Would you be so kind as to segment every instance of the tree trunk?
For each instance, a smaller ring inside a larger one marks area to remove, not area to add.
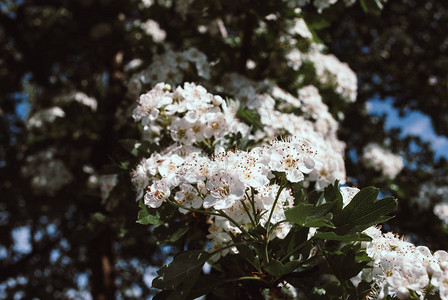
[[[115,293],[116,289],[115,282],[115,272],[114,257],[113,244],[111,231],[109,227],[89,242],[89,254],[91,262],[92,276],[90,281],[91,283],[91,292],[93,300],[104,300],[115,299]]]

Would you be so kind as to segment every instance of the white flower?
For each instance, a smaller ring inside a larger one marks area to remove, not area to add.
[[[314,161],[310,154],[314,154],[308,141],[302,140],[300,144],[298,143],[278,141],[273,143],[270,150],[271,152],[270,158],[271,158],[269,165],[273,171],[285,172],[288,180],[292,182],[298,182],[304,179],[303,173],[310,173],[314,167]]]
[[[403,168],[404,166],[403,158],[388,151],[382,148],[378,144],[371,143],[364,148],[362,159],[363,163],[368,167],[381,172],[386,178],[394,179]]]
[[[160,207],[163,202],[163,200],[167,199],[171,194],[170,188],[171,188],[168,182],[163,180],[159,180],[154,182],[146,193],[144,197],[144,203],[152,208],[156,208]]]
[[[34,192],[38,194],[54,195],[59,190],[73,180],[73,176],[63,161],[56,158],[57,149],[53,148],[48,148],[39,152],[26,157],[26,162],[21,170],[22,174],[27,177],[31,177],[31,184]]]
[[[203,201],[199,194],[195,188],[195,187],[190,184],[181,184],[180,187],[180,191],[176,192],[174,199],[180,203],[184,206],[189,208],[193,208],[197,209],[201,207]],[[189,211],[179,207],[179,211],[183,213],[187,213]]]
[[[256,150],[250,152],[238,151],[231,151],[218,153],[214,156],[214,160],[219,168],[230,170],[238,174],[240,180],[245,184],[252,187],[257,188],[267,185],[269,182],[268,178],[269,170],[265,163],[264,158],[260,156],[258,148],[254,149]]]
[[[118,175],[116,174],[112,174],[110,175],[105,175],[99,176],[99,180],[101,195],[101,197],[103,201],[109,198],[110,193],[116,185],[118,182]]]
[[[246,188],[243,182],[238,178],[238,174],[234,172],[227,170],[218,170],[213,173],[208,179],[206,183],[206,187],[210,192],[204,200],[204,208],[208,208],[213,207],[216,209],[224,209],[229,207],[233,205],[236,200],[240,200],[243,196]]]
[[[166,32],[162,29],[161,29],[159,25],[156,21],[149,19],[145,22],[140,25],[141,28],[147,35],[152,36],[153,40],[157,43],[160,43],[164,41],[166,37]]]
[[[287,31],[292,35],[299,35],[304,38],[310,39],[312,38],[312,34],[303,18],[297,18],[293,20],[293,26]]]
[[[178,171],[181,166],[184,162],[184,158],[183,160],[179,155],[174,154],[167,157],[158,165],[158,170],[166,182],[169,182],[171,186],[175,186],[179,185],[181,179],[179,178]]]
[[[343,202],[344,206],[345,206],[350,203],[353,198],[360,190],[360,189],[353,187],[340,187],[340,191],[342,195],[343,199]]]
[[[93,111],[97,111],[97,106],[98,104],[96,99],[91,97],[90,97],[84,93],[83,92],[75,91],[55,98],[55,102],[61,104],[65,103],[69,103],[73,101],[77,102],[88,107]]]
[[[140,96],[138,103],[139,104],[135,109],[133,113],[133,117],[136,121],[141,120],[143,126],[149,125],[157,118],[160,113],[159,108],[172,102],[172,99],[169,92],[170,86],[163,83],[158,83],[152,90],[147,93]]]
[[[50,108],[41,110],[32,115],[27,121],[26,126],[29,128],[38,128],[42,127],[45,123],[53,123],[57,118],[61,118],[65,117],[65,112],[59,107],[55,106]]]
[[[169,127],[170,132],[171,134],[171,138],[175,141],[180,142],[184,144],[192,144],[193,142],[190,135],[187,134],[188,131],[191,130],[191,123],[189,122],[184,118],[178,118],[173,121]]]
[[[207,122],[205,127],[204,130],[204,135],[207,139],[208,138],[214,137],[215,139],[219,139],[223,137],[227,133],[228,127],[225,117],[223,113],[217,112],[219,113],[212,113],[208,114],[207,118]]]
[[[440,203],[436,205],[435,204],[433,211],[436,216],[446,225],[444,226],[448,226],[448,203]]]
[[[355,73],[351,70],[347,64],[341,62],[333,55],[324,54],[317,50],[314,50],[306,55],[307,59],[313,63],[316,71],[316,75],[324,86],[334,87],[334,91],[342,97],[350,102],[356,101],[357,93],[357,78]]]

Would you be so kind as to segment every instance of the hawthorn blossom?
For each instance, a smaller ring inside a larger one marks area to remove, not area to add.
[[[163,180],[158,180],[153,182],[149,189],[144,196],[144,203],[152,208],[157,208],[161,206],[164,200],[168,198],[171,194],[170,188],[171,188],[170,184],[167,181]]]
[[[203,200],[202,200],[201,196],[193,185],[189,184],[181,184],[180,186],[180,190],[176,193],[174,199],[180,203],[184,206],[189,208],[193,208],[197,209],[201,207],[202,205]],[[180,207],[179,211],[184,214],[188,212],[189,211],[185,209]],[[204,187],[202,190],[204,191]]]
[[[307,140],[303,140],[299,143],[292,143],[280,141],[274,142],[270,150],[271,152],[269,165],[273,171],[285,172],[288,180],[292,182],[298,182],[304,180],[304,173],[309,173],[313,170],[315,163],[312,157],[313,151],[311,146]]]
[[[400,173],[404,166],[403,158],[384,149],[377,144],[371,143],[364,148],[362,159],[363,163],[368,167],[381,172],[386,178],[393,179]]]
[[[216,209],[223,209],[232,206],[235,201],[242,199],[245,191],[246,187],[242,181],[238,178],[238,174],[234,172],[227,170],[217,170],[211,174],[206,183],[206,187],[211,192],[204,198],[204,208],[209,208],[213,206]]]

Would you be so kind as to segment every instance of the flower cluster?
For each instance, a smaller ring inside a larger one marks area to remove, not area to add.
[[[445,177],[435,179],[423,183],[419,186],[419,190],[417,195],[410,200],[415,204],[421,209],[427,209],[434,203],[443,202],[439,204],[443,207],[442,203],[446,201],[445,195],[448,195],[448,186],[446,186],[446,182],[447,178]],[[438,208],[439,213],[435,215],[440,215],[440,208]]]
[[[312,51],[306,58],[313,63],[317,77],[322,84],[328,86],[335,86],[335,92],[343,98],[352,102],[356,101],[357,95],[357,78],[355,73],[351,70],[347,64],[340,61],[332,54],[324,54],[318,51]]]
[[[69,93],[59,96],[54,99],[54,102],[61,105],[72,102],[76,102],[80,104],[88,107],[94,112],[97,110],[98,102],[95,98],[91,97],[90,97],[84,93],[79,91],[74,91]]]
[[[440,298],[445,300],[448,299],[448,252],[440,250],[432,254],[430,250],[424,246],[416,246],[391,233],[382,234],[379,228],[372,227],[365,231],[373,240],[366,245],[366,252],[373,260],[373,269],[372,274],[375,285],[373,299],[382,299],[389,295],[395,296],[399,299],[409,299],[411,293],[416,293],[422,300],[425,294],[431,294],[438,290],[440,294]]]
[[[258,111],[267,133],[249,131],[249,126],[236,118],[237,102],[226,102],[219,96],[210,94],[202,86],[191,83],[187,83],[174,89],[163,83],[158,84],[146,94],[141,95],[133,114],[134,119],[142,124],[147,137],[152,134],[151,142],[164,141],[165,148],[160,152],[153,152],[150,157],[142,160],[133,173],[133,182],[137,192],[137,199],[144,199],[145,204],[153,208],[159,208],[165,201],[178,206],[181,212],[200,209],[214,212],[209,220],[211,224],[209,237],[212,241],[212,249],[218,249],[231,240],[231,236],[258,225],[275,224],[284,220],[284,209],[292,206],[294,199],[289,191],[274,176],[283,176],[289,183],[306,182],[315,182],[317,187],[322,188],[335,179],[345,179],[345,172],[341,150],[335,151],[331,141],[336,142],[336,127],[332,128],[335,123],[315,88],[310,86],[301,90],[298,99],[275,86],[270,86],[267,93],[259,94],[249,79],[229,80],[239,84],[239,88],[230,86],[229,93],[240,91],[238,95],[246,107]],[[231,135],[240,134],[264,146],[253,147],[250,151],[234,150],[226,151],[223,147]],[[289,223],[278,223],[270,237],[284,238],[289,231]],[[274,134],[300,132],[300,138],[295,137],[275,141],[265,144]],[[309,121],[292,113],[283,113],[275,107],[276,103],[285,110],[292,108],[302,108]],[[329,121],[322,125],[312,119],[325,120]],[[203,149],[210,149],[214,155],[208,156]],[[353,197],[352,191],[345,199]],[[232,78],[238,75],[228,75]]]
[[[149,19],[142,23],[138,20],[134,21],[133,25],[136,27],[141,29],[146,35],[151,36],[155,43],[161,43],[165,40],[166,36],[166,32],[162,29],[160,27],[159,23],[153,20]]]
[[[227,134],[239,132],[244,135],[247,134],[248,126],[238,121],[235,117],[235,112],[227,106],[226,102],[220,97],[208,93],[204,87],[191,83],[185,83],[183,87],[178,87],[172,92],[171,86],[163,83],[159,83],[149,92],[140,96],[138,104],[133,113],[134,119],[142,122],[145,132],[151,132],[157,135],[156,142],[164,133],[168,133],[173,142],[183,146],[189,146],[193,147],[188,150],[184,147],[180,150],[190,152],[195,152],[193,144],[205,141],[208,144],[212,138],[215,141],[222,140]]]
[[[448,226],[448,203],[446,202],[442,202],[444,203],[439,203],[435,205],[433,211],[436,216],[442,221],[445,226]]]
[[[38,194],[54,195],[59,190],[73,179],[73,176],[68,169],[62,160],[56,158],[56,148],[48,148],[37,153],[26,157],[26,163],[21,170],[24,177],[31,177],[31,184],[34,191]]]
[[[384,149],[378,145],[373,143],[366,146],[363,153],[362,160],[366,167],[371,168],[377,171],[382,172],[383,176],[390,179],[393,179],[400,173],[404,166],[403,158]]]
[[[293,138],[285,140],[277,140],[266,146],[254,148],[248,152],[239,150],[227,151],[219,150],[210,158],[199,153],[191,153],[182,157],[177,154],[155,155],[141,163],[134,174],[134,181],[136,185],[140,189],[139,196],[143,196],[145,204],[153,208],[159,208],[164,201],[173,201],[180,207],[180,211],[186,213],[190,208],[197,209],[210,209],[215,212],[210,220],[211,224],[209,237],[212,241],[212,249],[216,250],[231,240],[229,233],[237,234],[247,229],[270,222],[274,224],[285,220],[284,209],[292,206],[294,199],[288,190],[283,190],[283,186],[275,182],[274,172],[284,173],[285,178],[292,183],[303,181],[306,175],[313,170],[315,163],[314,159],[315,153],[308,141]],[[284,238],[290,230],[290,224],[282,223],[276,226],[272,237]],[[152,183],[147,190],[144,185],[149,183],[149,175],[153,176]],[[268,214],[272,209],[273,215]]]
[[[49,123],[53,123],[57,118],[61,118],[65,117],[65,113],[60,107],[56,106],[53,107],[45,109],[43,109],[34,113],[33,115],[28,118],[26,125],[28,129],[35,128],[40,128],[44,126],[45,124]]]
[[[324,54],[321,45],[310,42],[309,50],[304,52],[293,46],[286,56],[288,66],[297,72],[306,63],[310,63],[314,66],[315,75],[320,85],[324,88],[330,88],[343,99],[349,102],[355,102],[357,97],[357,75],[351,70],[347,64],[342,62],[332,54]],[[305,34],[303,29],[301,35]]]
[[[182,52],[177,52],[169,50],[163,54],[154,56],[151,64],[145,69],[132,75],[128,83],[128,92],[134,96],[139,95],[144,86],[153,85],[159,82],[163,82],[174,85],[182,82],[184,78],[184,74],[193,69],[192,66],[194,66],[198,76],[205,79],[210,79],[210,67],[206,55],[195,48],[191,48]]]
[[[256,83],[240,75],[232,73],[224,77],[226,91],[248,108],[255,110],[259,116],[263,129],[255,132],[253,139],[261,142],[265,142],[282,135],[297,135],[309,141],[316,150],[316,165],[310,176],[310,180],[315,181],[318,188],[322,188],[337,179],[344,183],[346,175],[344,161],[344,154],[345,144],[337,138],[338,123],[328,111],[328,106],[324,104],[318,90],[313,86],[306,86],[298,91],[298,98],[269,83]]]
[[[56,105],[48,108],[44,108],[36,111],[31,114],[27,120],[26,125],[28,129],[41,129],[47,124],[53,123],[59,118],[64,118],[66,115],[65,111],[60,107],[72,102],[76,102],[80,104],[88,107],[94,112],[97,108],[97,100],[94,98],[88,96],[84,93],[77,91],[72,91],[72,92],[54,97],[51,102]]]

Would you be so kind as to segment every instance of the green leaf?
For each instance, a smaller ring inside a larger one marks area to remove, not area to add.
[[[360,0],[360,3],[362,8],[365,13],[369,12],[368,11],[368,8],[365,2],[365,0]]]
[[[302,261],[297,260],[293,260],[288,262],[284,265],[286,273],[287,274],[292,272],[300,266],[301,262]]]
[[[383,0],[360,0],[360,3],[362,8],[365,13],[369,13],[377,15],[379,15],[384,6],[383,3],[384,1],[384,3],[387,1]]]
[[[339,181],[337,180],[336,179],[335,183],[328,186],[324,189],[324,193],[325,199],[328,202],[334,203],[334,205],[332,209],[333,214],[337,214],[342,210],[343,206],[343,198],[340,192],[339,187]]]
[[[250,231],[250,233],[256,234],[264,236],[267,234],[266,228],[261,225],[258,225],[257,227]]]
[[[290,261],[284,265],[279,261],[275,260],[274,260],[267,264],[264,268],[264,270],[271,275],[276,277],[278,278],[282,276],[290,273],[294,271],[300,264],[300,262],[296,260],[292,261]]]
[[[160,214],[157,210],[153,210],[150,212],[147,207],[142,200],[139,201],[139,206],[141,209],[138,213],[138,218],[136,222],[143,225],[150,225],[148,224],[155,225],[160,225],[164,223],[160,218]]]
[[[302,203],[292,208],[285,211],[285,216],[287,221],[293,223],[303,226],[306,222],[307,217],[313,212],[314,206],[313,204],[308,204]]]
[[[302,203],[294,207],[285,211],[285,216],[287,221],[293,223],[297,224],[304,227],[326,227],[335,228],[331,221],[332,215],[327,213],[329,209],[329,206],[325,204],[320,206],[315,207],[311,204]]]
[[[246,135],[240,139],[239,138],[239,143],[237,145],[237,149],[244,150],[245,150],[247,145],[250,140],[250,135],[252,131],[253,127],[254,126],[250,126],[250,127]]]
[[[315,21],[310,24],[311,29],[320,30],[328,27],[332,24],[326,20],[322,18],[320,19]]]
[[[244,244],[242,245],[238,245],[237,248],[239,252],[239,256],[240,256],[246,260],[248,262],[260,272],[261,270],[260,262],[257,256],[255,255],[254,250],[251,246]]]
[[[251,110],[247,109],[239,108],[236,114],[236,116],[249,125],[251,125],[259,129],[263,129],[263,124],[261,123],[259,115],[255,112]]]
[[[370,227],[375,225],[380,224],[389,220],[393,218],[393,216],[381,216],[375,221],[374,221],[360,225],[356,225],[351,228],[347,233],[361,232]]]
[[[310,193],[309,193],[307,197],[308,203],[316,204],[321,201],[323,194],[323,192],[315,190]]]
[[[155,215],[150,214],[149,211],[145,210],[140,210],[138,213],[138,219],[136,222],[143,225],[150,225],[148,224],[155,225],[159,225],[163,224],[163,221],[160,220],[160,215],[157,211]]]
[[[303,243],[308,240],[308,238],[309,228],[305,227],[302,227],[294,226],[290,231],[286,238],[284,240],[286,247],[282,247],[280,250],[280,254],[283,255],[289,253],[299,245]]]
[[[277,277],[281,277],[284,273],[285,275],[285,268],[283,264],[279,261],[275,260],[273,260],[264,267],[264,270],[271,275]]]
[[[169,297],[171,293],[170,291],[162,291],[158,293],[154,296],[153,300],[165,300],[169,299]]]
[[[131,139],[124,139],[119,141],[120,145],[126,150],[130,153],[135,156],[137,156],[138,152],[138,148],[142,145],[142,142],[137,140]]]
[[[178,254],[171,263],[161,268],[158,272],[159,276],[153,280],[152,285],[155,288],[166,290],[172,290],[167,299],[179,300],[186,299],[192,288],[195,284],[201,272],[203,266],[210,256],[207,252],[198,250]]]
[[[353,245],[348,245],[348,247],[344,247],[341,251],[330,252],[326,252],[327,261],[331,267],[331,269],[339,280],[342,282],[348,280],[356,275],[366,266],[367,262],[363,261],[358,263],[355,258],[355,250],[350,247]]]
[[[218,287],[224,284],[225,282],[224,280],[215,274],[210,274],[204,275],[200,274],[198,279],[192,289],[188,297],[188,299],[195,299],[210,292],[214,290]]]
[[[103,223],[107,222],[110,219],[107,216],[100,212],[95,212],[95,213],[91,215],[91,220],[96,222]]]
[[[379,190],[372,187],[368,187],[363,189],[355,195],[350,203],[337,215],[333,221],[338,228],[338,234],[343,234],[349,232],[354,232],[351,229],[357,225],[365,225],[357,228],[363,227],[368,224],[376,224],[383,220],[383,217],[395,209],[397,205],[397,201],[391,197],[376,200]]]
[[[319,239],[325,240],[342,241],[346,242],[357,241],[371,241],[372,239],[367,235],[360,233],[345,235],[338,235],[334,232],[318,232],[312,237]]]
[[[169,223],[164,223],[163,225],[159,226],[154,229],[154,234],[157,238],[157,244],[168,243],[173,243],[179,240],[182,236],[188,232],[189,227],[183,222],[171,222]]]

